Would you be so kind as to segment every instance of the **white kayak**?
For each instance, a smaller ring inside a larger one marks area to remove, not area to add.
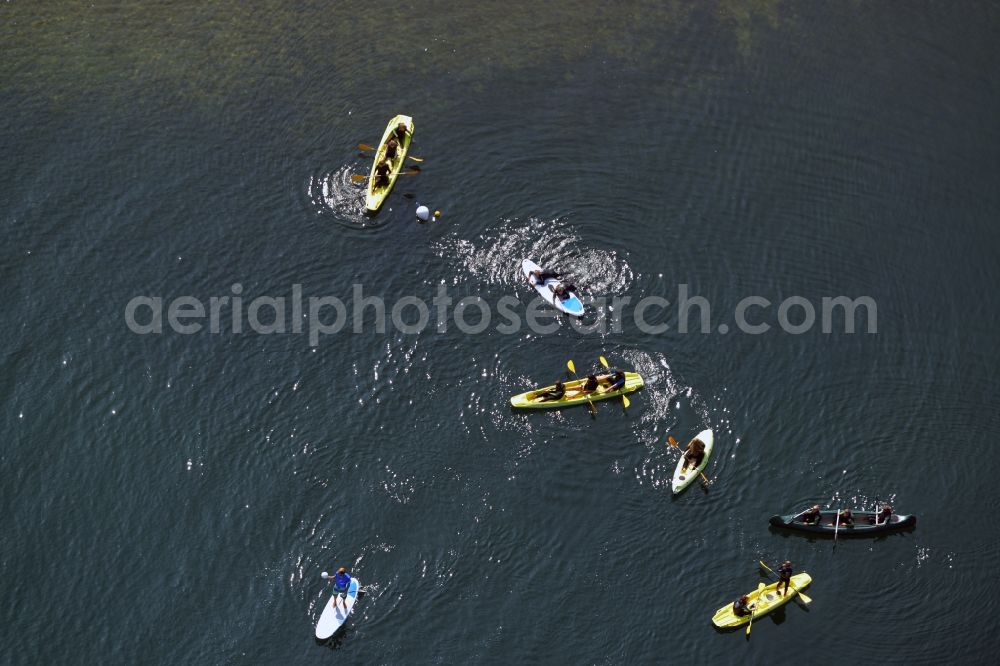
[[[712,429],[706,429],[698,434],[695,439],[702,441],[705,446],[703,459],[700,464],[695,468],[684,469],[685,460],[682,449],[681,457],[676,466],[672,481],[673,494],[678,494],[691,484],[695,480],[699,477],[707,465],[711,454],[714,442],[714,437]]]
[[[584,306],[576,294],[571,292],[569,299],[563,300],[556,296],[553,289],[562,282],[554,278],[548,278],[544,280],[544,284],[539,284],[535,278],[529,273],[544,270],[529,259],[523,259],[522,268],[524,274],[544,300],[560,311],[573,316],[580,317],[584,314]]]
[[[324,640],[329,638],[340,629],[353,609],[359,590],[359,580],[353,576],[346,595],[346,613],[342,602],[334,605],[335,594],[325,605],[316,626],[316,638]]]

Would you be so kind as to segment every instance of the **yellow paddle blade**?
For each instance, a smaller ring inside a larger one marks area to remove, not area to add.
[[[800,591],[799,590],[798,595],[803,602],[807,605],[811,603],[812,601],[813,600],[802,592]]]
[[[627,396],[623,395],[622,394],[623,407],[627,409],[630,405],[630,401]]]
[[[352,174],[351,177],[352,182],[359,183],[364,181],[368,178],[364,175],[358,174]]]
[[[602,355],[598,357],[601,363],[605,368],[609,368],[609,364],[605,357]]]
[[[360,143],[359,142],[358,147],[360,150],[373,151],[376,149],[364,143]]]
[[[572,359],[571,359],[567,361],[567,367],[571,373],[576,374],[575,365]]]
[[[412,160],[416,162],[423,162],[424,160],[423,158],[415,157],[417,156],[412,156],[408,155],[407,158]]]
[[[668,436],[668,443],[673,447],[678,448],[678,444],[676,439],[672,436]]]

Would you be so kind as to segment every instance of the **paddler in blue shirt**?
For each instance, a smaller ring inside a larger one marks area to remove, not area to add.
[[[626,374],[617,368],[614,368],[612,372],[599,378],[603,382],[607,382],[606,386],[599,390],[603,393],[617,391],[623,388],[626,382]]]
[[[333,580],[334,606],[336,608],[338,600],[344,596],[343,607],[346,614],[346,596],[352,579],[343,566],[338,570]]]

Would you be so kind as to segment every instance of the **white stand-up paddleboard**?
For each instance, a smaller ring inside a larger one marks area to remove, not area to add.
[[[561,280],[550,278],[546,279],[543,284],[538,284],[534,277],[529,274],[534,271],[542,271],[543,269],[529,259],[523,259],[522,268],[524,274],[544,300],[560,311],[573,316],[579,317],[584,314],[584,306],[578,297],[572,293],[569,299],[563,300],[554,294],[555,286],[561,284]]]
[[[359,590],[359,580],[353,576],[346,595],[346,613],[342,602],[334,606],[335,594],[326,603],[316,627],[316,638],[323,640],[330,638],[342,626],[353,609]]]
[[[697,479],[706,467],[711,454],[714,442],[714,437],[712,429],[706,429],[698,434],[695,439],[701,440],[705,446],[703,459],[698,467],[684,470],[684,450],[681,451],[681,457],[676,466],[672,481],[673,494],[678,494],[691,484],[696,479]]]

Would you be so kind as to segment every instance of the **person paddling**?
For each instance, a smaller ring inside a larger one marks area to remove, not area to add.
[[[400,122],[397,126],[393,132],[393,137],[401,143],[404,141],[409,132],[407,128],[406,123]]]
[[[787,560],[782,563],[778,570],[779,580],[775,591],[781,596],[784,596],[780,590],[782,582],[785,585],[784,594],[787,594],[788,589],[792,575],[793,569],[791,561]]]
[[[385,157],[388,160],[393,160],[397,157],[399,145],[398,141],[394,138],[390,138],[386,144]]]
[[[386,187],[389,183],[389,179],[390,167],[387,160],[383,159],[375,166],[375,177],[374,188]]]
[[[698,467],[704,458],[705,445],[701,440],[697,438],[690,442],[684,454],[685,462],[684,469],[691,467]]]
[[[534,279],[533,284],[543,285],[547,279],[560,279],[561,275],[560,273],[553,271],[538,270],[540,271],[533,271],[529,272],[529,277]]]
[[[817,524],[822,520],[820,505],[815,505],[801,515],[802,522],[806,524]]]
[[[691,468],[697,468],[701,463],[704,458],[705,445],[701,440],[696,438],[690,442],[684,454],[685,463],[681,470]]]
[[[565,394],[565,390],[563,382],[561,380],[557,380],[552,388],[536,393],[533,398],[538,401],[553,401],[560,400]]]
[[[568,391],[567,393],[567,397],[578,397],[595,391],[598,387],[598,381],[595,375],[589,374],[581,387],[574,390],[571,395]]]
[[[565,285],[561,283],[552,288],[553,292],[557,296],[563,301],[569,300],[577,289],[573,284]]]
[[[839,525],[846,527],[854,527],[854,520],[853,515],[850,509],[845,507],[844,509],[839,512]]]
[[[611,392],[621,390],[624,386],[626,382],[626,374],[620,370],[615,368],[613,372],[602,377],[607,383],[605,387],[599,390],[603,393]]]
[[[887,523],[890,521],[892,514],[892,507],[889,505],[883,505],[883,506],[879,513],[874,517],[869,517],[868,522],[879,525]]]
[[[750,614],[752,609],[749,605],[749,600],[748,595],[743,595],[733,602],[733,613],[740,618]]]
[[[347,609],[346,600],[346,596],[352,579],[344,567],[340,567],[337,572],[333,580],[333,601],[335,609],[338,601],[341,597],[344,597],[343,605],[345,614]]]

